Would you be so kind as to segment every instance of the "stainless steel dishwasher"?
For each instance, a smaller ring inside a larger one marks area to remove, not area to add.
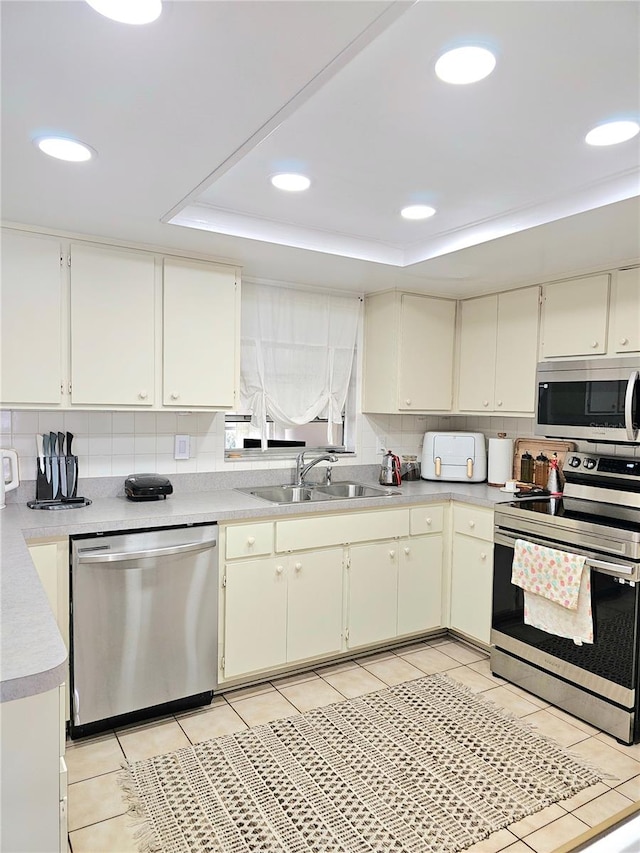
[[[217,525],[210,524],[71,539],[71,678],[72,684],[71,737],[78,737],[123,723],[210,702],[217,675]]]

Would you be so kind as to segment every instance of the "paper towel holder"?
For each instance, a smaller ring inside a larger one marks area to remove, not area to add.
[[[488,485],[500,487],[504,486],[507,481],[513,478],[513,440],[507,438],[507,432],[498,432],[497,439],[489,439]],[[498,448],[501,448],[498,454]]]

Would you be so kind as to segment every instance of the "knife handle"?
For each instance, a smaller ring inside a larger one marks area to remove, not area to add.
[[[72,448],[72,444],[74,437],[73,433],[67,432],[66,435],[67,441],[67,445],[66,452],[67,456],[71,456],[73,455]]]

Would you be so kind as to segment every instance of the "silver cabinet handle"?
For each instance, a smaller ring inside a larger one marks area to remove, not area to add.
[[[98,553],[77,554],[76,562],[83,563],[130,562],[151,557],[159,557],[190,552],[205,550],[215,547],[218,541],[214,540],[208,540],[203,542],[192,543],[142,551]]]

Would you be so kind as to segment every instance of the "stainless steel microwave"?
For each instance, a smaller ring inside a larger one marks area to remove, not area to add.
[[[606,442],[640,444],[640,357],[611,359],[563,361],[538,363],[537,372],[536,419],[535,434],[543,436]]]

